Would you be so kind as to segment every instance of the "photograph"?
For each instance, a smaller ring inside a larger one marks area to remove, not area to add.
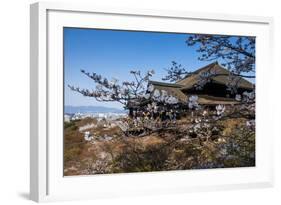
[[[63,160],[63,176],[69,176],[166,171],[214,169],[252,167],[256,166],[255,86],[256,50],[256,37],[219,34],[159,32],[153,31],[121,30],[68,27],[63,27],[63,87],[64,91],[63,102]]]

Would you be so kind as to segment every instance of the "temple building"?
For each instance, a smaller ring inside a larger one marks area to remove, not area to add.
[[[226,69],[216,62],[214,62],[195,71],[191,74],[180,80],[174,83],[169,83],[153,81],[150,81],[149,84],[153,85],[154,90],[165,91],[167,92],[167,94],[175,97],[181,102],[186,103],[191,95],[198,95],[198,103],[202,105],[210,105],[225,104],[223,105],[232,104],[236,104],[235,95],[231,93],[228,89],[227,83],[229,82],[229,76],[230,72]],[[250,92],[255,89],[255,85],[243,78],[236,76],[235,79],[237,94],[241,94],[246,91]],[[201,80],[205,80],[204,79],[203,75],[209,75],[210,73],[210,77],[204,78],[208,80],[204,85],[199,88]]]

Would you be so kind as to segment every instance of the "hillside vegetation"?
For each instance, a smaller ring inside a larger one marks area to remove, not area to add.
[[[196,122],[196,118],[191,118],[189,115],[177,120],[167,122],[166,127],[149,132],[141,136],[124,136],[123,132],[115,122],[88,118],[69,122],[64,124],[64,175],[68,176],[73,175],[88,175],[93,174],[159,171],[214,168],[243,167],[255,166],[255,130],[249,123],[249,118],[238,116],[217,119],[210,123],[204,121]],[[83,132],[79,132],[79,128],[90,124],[95,125],[86,130],[93,134],[93,138],[89,141],[85,141]]]

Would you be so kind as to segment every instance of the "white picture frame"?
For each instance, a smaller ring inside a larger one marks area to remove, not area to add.
[[[53,3],[40,2],[31,5],[30,22],[30,75],[31,79],[30,88],[30,114],[31,118],[30,137],[30,198],[36,202],[57,200],[88,199],[95,198],[149,194],[178,193],[182,192],[261,187],[273,187],[273,134],[270,128],[271,114],[262,107],[271,106],[272,97],[268,91],[271,85],[270,80],[273,70],[272,64],[273,36],[273,18],[267,17],[247,16],[179,11],[166,11],[114,8],[98,8],[90,4]],[[257,162],[255,168],[235,168],[207,170],[193,170],[150,173],[141,173],[70,177],[63,177],[62,152],[62,127],[58,123],[62,118],[62,100],[63,92],[62,85],[63,71],[62,49],[63,41],[62,30],[64,26],[91,28],[104,28],[151,31],[187,32],[216,34],[255,35],[257,39],[257,109],[257,127],[256,150]]]

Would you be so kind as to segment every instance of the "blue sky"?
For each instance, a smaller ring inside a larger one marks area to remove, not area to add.
[[[68,84],[82,88],[94,89],[95,85],[93,81],[79,71],[82,69],[89,72],[95,72],[109,79],[115,78],[121,80],[130,80],[129,70],[139,70],[144,72],[150,69],[154,69],[155,73],[151,80],[160,80],[166,73],[165,69],[171,65],[171,61],[175,61],[182,64],[185,68],[191,71],[201,67],[211,62],[201,62],[197,60],[198,55],[195,51],[195,47],[188,47],[185,42],[188,34],[161,33],[153,32],[123,31],[88,29],[68,28],[64,28],[64,50],[65,100],[65,105],[80,106],[92,105],[118,108],[122,108],[122,104],[109,102],[98,102],[93,98],[85,97],[78,93],[70,90],[67,86]]]

